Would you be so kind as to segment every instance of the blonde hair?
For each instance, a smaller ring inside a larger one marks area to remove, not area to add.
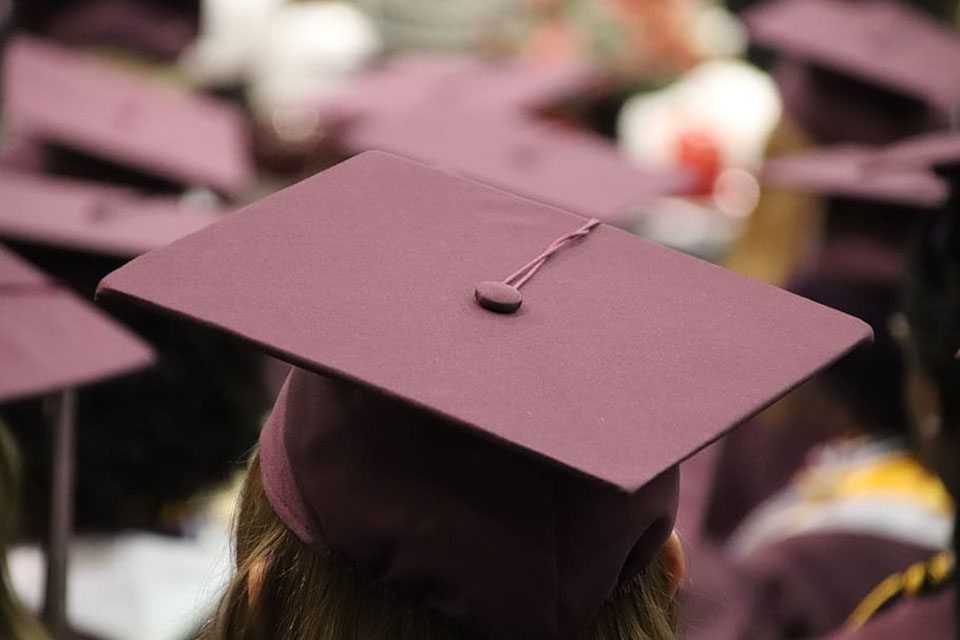
[[[281,637],[287,640],[381,640],[466,640],[474,637],[412,598],[366,580],[345,561],[308,549],[279,519],[265,497],[261,482],[259,458],[254,455],[241,493],[235,521],[237,570],[213,616],[201,630],[197,640],[270,640]],[[674,640],[676,615],[667,568],[658,558],[643,574],[621,586],[600,611],[591,631],[583,637],[589,640]],[[255,597],[250,596],[250,584],[257,584]]]
[[[12,640],[47,640],[48,636],[41,626],[26,610],[15,594],[9,576],[6,563],[6,549],[16,532],[20,485],[20,464],[18,451],[12,436],[4,425],[0,421],[0,506],[0,565],[0,638],[8,638]]]

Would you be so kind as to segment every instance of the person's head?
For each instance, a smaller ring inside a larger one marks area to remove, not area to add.
[[[14,536],[17,528],[19,505],[20,464],[18,452],[14,440],[4,425],[0,421],[0,637],[11,640],[43,640],[47,637],[46,633],[36,621],[26,610],[15,594],[6,567],[6,554],[8,545]]]
[[[570,637],[571,629],[595,628],[590,637],[599,640],[670,639],[674,625],[673,599],[683,572],[682,555],[672,533],[677,473],[673,469],[634,493],[627,493],[467,432],[441,418],[359,386],[294,369],[264,432],[243,490],[236,525],[237,573],[204,637],[211,640],[275,637],[279,633],[292,640],[366,638],[454,638],[527,637],[532,633]]]
[[[387,588],[366,578],[349,560],[311,550],[278,518],[263,490],[259,456],[254,455],[243,487],[236,515],[236,571],[215,614],[201,632],[199,640],[247,640],[275,638],[281,629],[288,640],[344,640],[362,638],[369,640],[467,640],[477,637],[425,606],[414,595]],[[624,582],[606,601],[585,637],[589,640],[668,640],[674,637],[676,621],[676,592],[683,575],[683,556],[674,534],[647,569]]]

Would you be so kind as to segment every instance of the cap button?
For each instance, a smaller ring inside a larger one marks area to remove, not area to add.
[[[476,301],[481,307],[494,312],[506,314],[513,313],[519,309],[523,300],[521,292],[514,286],[502,282],[486,281],[477,285],[475,292]]]

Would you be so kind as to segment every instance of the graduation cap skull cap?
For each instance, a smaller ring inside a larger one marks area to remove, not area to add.
[[[419,593],[428,605],[489,638],[578,638],[616,587],[645,568],[670,533],[676,510],[677,464],[871,335],[864,322],[600,224],[562,244],[522,286],[523,305],[512,314],[494,313],[476,302],[477,284],[504,277],[586,223],[578,216],[386,154],[371,151],[336,166],[178,242],[136,259],[103,280],[99,295],[174,313],[229,332],[295,364],[260,439],[263,479],[272,507],[302,541],[314,549],[345,554],[375,579]]]

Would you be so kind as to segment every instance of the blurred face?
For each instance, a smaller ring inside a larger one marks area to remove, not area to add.
[[[905,367],[905,395],[913,445],[922,462],[941,477],[950,493],[956,498],[960,497],[960,424],[946,424],[948,419],[944,412],[941,394],[934,382],[920,364],[909,325],[903,316],[898,315],[892,319],[891,331],[901,346]]]

